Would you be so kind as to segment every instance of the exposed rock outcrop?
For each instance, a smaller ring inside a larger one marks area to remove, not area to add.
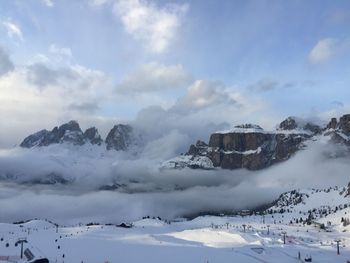
[[[97,129],[93,127],[88,129],[83,133],[77,121],[73,120],[58,127],[54,127],[51,131],[42,130],[29,136],[24,139],[20,146],[26,148],[39,147],[48,146],[53,144],[64,143],[70,143],[74,145],[82,145],[89,141],[92,144],[96,144],[100,145],[102,142],[101,136],[98,133]]]
[[[279,129],[284,130],[294,130],[298,128],[298,125],[295,119],[296,118],[290,117],[288,117],[288,118],[280,123],[279,128]]]
[[[83,135],[84,135],[84,138],[92,144],[101,145],[103,141],[99,133],[98,132],[97,128],[93,127],[91,127],[86,130]]]
[[[332,118],[332,119],[328,125],[326,130],[325,135],[330,136],[331,136],[331,142],[338,144],[343,144],[349,146],[350,146],[350,114],[346,114],[341,117],[340,118],[338,123],[336,118]]]
[[[336,118],[332,118],[330,122],[328,123],[327,128],[328,129],[336,129],[337,125],[337,119]]]
[[[175,158],[164,164],[164,166],[178,168],[182,168],[186,166],[186,160],[188,159],[187,167],[194,168],[203,168],[207,169],[211,167],[220,167],[224,169],[234,169],[245,168],[251,170],[256,170],[265,168],[273,164],[287,159],[295,153],[299,149],[303,147],[303,141],[310,137],[314,134],[310,131],[296,130],[289,130],[293,127],[297,127],[292,119],[287,120],[278,127],[288,130],[281,130],[270,132],[264,130],[258,125],[247,124],[236,126],[232,130],[213,133],[210,137],[208,144],[199,140],[195,145],[191,145],[185,156]],[[197,165],[193,165],[194,160]],[[208,164],[210,159],[211,165]]]
[[[128,148],[132,143],[132,128],[130,125],[118,124],[120,125],[115,125],[111,131],[108,134],[105,141],[107,150],[115,150],[120,151],[120,150],[124,151],[128,149]]]
[[[344,115],[340,118],[338,128],[339,126],[339,128],[345,135],[349,136],[350,134],[350,114],[345,114],[347,115]]]
[[[312,133],[313,134],[318,134],[322,132],[322,128],[320,126],[313,123],[304,121],[296,118],[294,117],[288,117],[288,118],[280,123],[278,129],[279,130],[289,131],[294,130],[308,131]]]
[[[22,147],[26,148],[30,148],[41,145],[43,140],[50,132],[44,129],[45,130],[42,130],[26,137],[20,145]]]

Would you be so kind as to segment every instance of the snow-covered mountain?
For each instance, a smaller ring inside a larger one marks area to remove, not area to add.
[[[77,146],[80,146],[88,144],[102,146],[108,150],[125,151],[139,144],[140,144],[140,136],[135,133],[130,125],[120,124],[114,126],[108,134],[105,140],[102,139],[96,127],[90,127],[83,132],[80,127],[77,121],[72,120],[67,123],[55,127],[50,131],[45,129],[30,135],[24,139],[20,146],[24,148],[30,148],[43,147],[58,144],[71,144]],[[78,147],[75,149],[79,150]]]
[[[182,168],[187,167],[192,168],[211,169],[217,167],[224,169],[236,169],[245,168],[249,170],[258,170],[266,168],[276,163],[287,160],[297,152],[305,147],[305,142],[309,140],[317,140],[326,138],[331,143],[336,143],[346,145],[350,145],[350,115],[345,115],[340,118],[339,123],[334,117],[327,126],[321,127],[310,122],[303,121],[294,117],[290,117],[280,123],[276,130],[272,131],[266,131],[257,125],[249,124],[239,125],[230,130],[220,131],[211,134],[208,144],[202,141],[197,141],[197,143],[190,146],[189,150],[184,155],[176,157],[163,163],[163,168]]]
[[[350,115],[344,115],[339,120],[333,119],[323,127],[291,117],[280,123],[275,131],[267,131],[256,125],[248,124],[236,126],[230,130],[214,132],[210,136],[208,143],[199,140],[195,145],[191,145],[186,153],[169,159],[169,154],[163,154],[163,149],[168,147],[153,141],[147,143],[141,135],[142,131],[136,131],[131,125],[119,124],[114,126],[103,141],[95,127],[88,128],[84,133],[76,121],[72,121],[54,128],[50,131],[42,130],[25,138],[20,147],[1,153],[0,181],[36,184],[88,184],[93,181],[94,187],[113,190],[123,188],[133,182],[139,182],[143,178],[130,176],[126,180],[120,173],[130,173],[137,174],[142,170],[148,169],[150,173],[161,173],[164,169],[168,170],[188,168],[218,171],[245,168],[249,170],[260,170],[289,159],[299,151],[308,147],[308,142],[317,141],[331,145],[339,145],[343,147],[342,151],[331,151],[327,153],[327,158],[344,157],[344,153],[349,152],[350,132]]]

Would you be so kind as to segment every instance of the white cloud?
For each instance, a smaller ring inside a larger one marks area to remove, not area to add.
[[[53,7],[54,5],[54,1],[52,0],[42,0],[43,3],[48,7]]]
[[[350,38],[341,38],[337,39],[333,38],[326,38],[317,42],[316,44],[311,51],[308,56],[308,59],[309,63],[314,64],[321,64],[336,58],[337,57],[341,57],[349,53],[350,49]]]
[[[54,44],[51,44],[49,48],[49,52],[55,54],[56,54],[67,57],[72,57],[72,52],[70,48],[68,48],[60,47]]]
[[[174,109],[182,111],[198,110],[214,106],[223,105],[221,104],[238,106],[237,101],[233,98],[233,94],[228,91],[223,83],[219,82],[215,82],[206,80],[197,80],[189,87],[185,96],[179,99],[174,107]]]
[[[317,64],[325,62],[329,60],[333,56],[336,51],[337,45],[337,40],[332,38],[327,38],[319,41],[317,43],[313,48],[310,53],[308,57],[309,62],[313,64]]]
[[[147,0],[93,0],[91,4],[99,6],[109,3],[113,3],[113,12],[121,21],[127,33],[128,33],[135,39],[143,43],[148,50],[154,53],[161,53],[166,50],[175,36],[176,32],[180,26],[183,15],[188,11],[188,4],[169,4],[163,7],[160,7],[151,1]]]
[[[0,77],[5,74],[13,70],[14,68],[13,62],[11,61],[8,53],[0,46]]]
[[[167,90],[177,88],[184,88],[191,82],[192,78],[183,68],[182,65],[171,65],[167,66],[156,62],[152,62],[144,65],[124,79],[117,87],[118,91],[125,93],[144,93]]]
[[[74,65],[56,68],[42,62],[24,66],[17,66],[11,71],[4,75],[0,79],[0,121],[2,124],[0,134],[0,147],[8,147],[14,145],[30,133],[43,127],[52,127],[71,119],[76,119],[90,125],[97,125],[100,123],[108,122],[110,118],[106,117],[100,116],[98,111],[100,102],[108,101],[113,95],[113,86],[108,76],[99,71],[89,69],[78,65]]]
[[[20,39],[21,40],[23,40],[23,35],[21,30],[19,26],[19,25],[16,24],[9,19],[7,21],[3,21],[2,24],[6,29],[7,31],[8,36],[12,38],[12,37],[16,37]]]

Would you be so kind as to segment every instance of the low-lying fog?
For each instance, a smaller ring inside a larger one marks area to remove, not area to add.
[[[124,221],[137,220],[144,216],[159,216],[166,219],[172,219],[176,217],[189,216],[204,212],[214,212],[231,211],[259,206],[275,200],[282,192],[297,188],[316,187],[328,187],[334,185],[345,186],[350,180],[348,172],[350,168],[349,157],[340,146],[334,146],[316,141],[310,142],[305,150],[300,151],[290,160],[260,171],[233,170],[170,170],[158,169],[162,160],[143,154],[136,156],[118,152],[106,152],[102,150],[83,148],[79,151],[74,151],[70,147],[54,146],[46,148],[31,150],[17,148],[0,151],[0,222],[10,222],[34,218],[47,218],[60,223],[68,224],[82,222],[118,223]],[[28,184],[28,182],[46,176],[51,173],[63,176],[69,183],[65,185],[59,184],[54,185]],[[119,188],[113,191],[98,190],[103,186],[118,184]]]

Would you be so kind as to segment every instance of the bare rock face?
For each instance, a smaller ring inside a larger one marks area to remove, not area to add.
[[[339,144],[343,144],[349,146],[350,146],[350,114],[346,114],[341,117],[338,123],[336,118],[333,118],[327,126],[325,134],[331,136],[331,142],[334,143]]]
[[[347,115],[344,115],[340,118],[339,123],[339,128],[345,135],[349,136],[350,134],[350,114],[345,114]]]
[[[84,135],[85,140],[89,141],[91,144],[96,145],[101,145],[103,141],[99,133],[98,132],[97,128],[93,127],[91,127],[86,130],[83,135]]]
[[[132,128],[130,125],[118,124],[117,126],[116,124],[108,134],[105,141],[107,150],[111,150],[124,151],[128,149],[132,142]]]
[[[40,145],[42,142],[43,138],[45,138],[50,132],[44,129],[45,130],[42,130],[26,137],[20,145],[22,147],[27,148],[31,148]]]
[[[347,192],[345,196],[347,197],[350,196],[350,184],[349,182]]]
[[[330,122],[328,123],[327,128],[328,129],[336,129],[337,125],[337,119],[336,118],[332,118]]]
[[[288,118],[280,123],[279,126],[278,130],[291,131],[293,130],[308,131],[313,134],[319,134],[322,132],[322,128],[320,126],[313,123],[304,121],[302,120],[298,120],[294,117],[288,117]]]
[[[39,147],[48,146],[53,144],[64,143],[70,143],[74,145],[83,145],[86,141],[90,141],[94,138],[87,137],[85,136],[90,136],[94,132],[90,131],[83,133],[77,121],[73,120],[58,127],[54,127],[51,131],[42,130],[29,136],[24,139],[20,146],[26,148]],[[93,136],[97,136],[98,133],[96,129]],[[98,142],[98,136],[95,141]]]
[[[298,125],[296,121],[293,117],[288,117],[288,118],[280,123],[279,128],[282,130],[294,130],[298,128]]]
[[[262,169],[271,165],[274,163],[287,159],[301,147],[302,142],[307,136],[303,134],[296,134],[270,133],[262,131],[260,132],[238,133],[216,134],[212,134],[210,138],[209,145],[212,148],[208,155],[212,161],[214,166],[229,169],[246,168],[250,170],[255,170]]]
[[[194,157],[206,157],[210,159],[214,167],[220,167],[224,169],[234,169],[245,168],[251,170],[256,170],[265,168],[273,164],[287,159],[303,146],[302,142],[311,136],[309,132],[286,132],[282,131],[270,132],[265,131],[257,125],[246,124],[237,126],[231,131],[213,133],[210,137],[208,145],[200,140],[195,145],[191,145],[189,150],[186,155]],[[288,123],[287,127],[294,127],[294,125],[290,126]]]

